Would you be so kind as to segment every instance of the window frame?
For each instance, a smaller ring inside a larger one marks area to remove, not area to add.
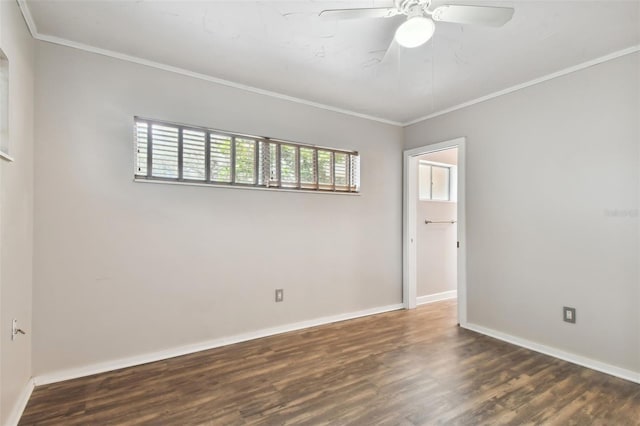
[[[167,121],[134,116],[133,128],[134,138],[134,181],[139,182],[182,184],[231,188],[268,190],[358,195],[360,191],[360,155],[357,151],[307,144],[280,139],[232,132],[200,126],[196,126]],[[153,176],[153,150],[152,125],[177,127],[178,131],[177,147],[178,151],[177,178],[157,176]],[[184,179],[183,138],[184,130],[204,132],[204,179]],[[212,171],[211,162],[211,142],[214,135],[229,138],[231,147],[230,156],[230,182],[217,181],[211,180]],[[254,162],[255,174],[254,183],[246,183],[236,182],[236,139],[254,140]],[[282,146],[295,147],[295,183],[282,181],[282,161],[281,150]],[[300,148],[313,150],[313,169],[314,183],[302,183]],[[318,158],[320,152],[329,152],[331,160],[331,185],[320,183]],[[139,155],[140,137],[138,123],[146,123],[146,174],[139,173]],[[346,155],[346,185],[335,185],[335,153]],[[275,150],[275,168],[271,155]],[[268,147],[267,154],[263,156],[264,146]],[[353,167],[357,168],[357,173],[352,172]],[[275,180],[272,175],[273,170],[276,174]],[[265,166],[265,158],[269,159]]]
[[[457,166],[455,165],[424,160],[419,160],[418,165],[418,200],[420,201],[453,203],[458,202],[453,198],[454,170]],[[433,168],[435,167],[447,169],[448,190],[447,199],[433,199]],[[422,197],[421,190],[422,181],[420,178],[420,166],[424,166],[429,166],[430,170],[429,179],[429,198]]]

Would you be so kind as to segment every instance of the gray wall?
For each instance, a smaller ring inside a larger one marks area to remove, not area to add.
[[[6,424],[31,376],[31,337],[33,230],[33,155],[34,49],[33,42],[15,1],[1,1],[0,6],[0,45],[10,61],[9,114],[10,149],[9,154],[16,160],[12,164],[0,159],[0,314],[1,318],[0,339],[0,424]],[[11,321],[14,317],[18,319],[20,327],[28,331],[27,336],[19,336],[15,341],[11,341]]]
[[[467,162],[468,318],[469,322],[634,371],[640,371],[640,334],[639,227],[638,223],[640,115],[640,55],[636,53],[410,126],[405,131],[405,148],[411,148],[463,136],[467,137]],[[561,321],[563,305],[577,307],[577,324],[571,325]]]
[[[39,42],[37,46],[36,93],[36,178],[34,317],[34,375],[38,375],[320,317],[401,303],[401,165],[402,129],[267,97],[81,51]],[[362,191],[360,196],[228,189],[133,182],[132,120],[134,115],[361,151]],[[275,288],[285,288],[285,302],[277,304],[273,301]]]

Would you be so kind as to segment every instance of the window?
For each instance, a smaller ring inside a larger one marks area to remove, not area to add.
[[[226,132],[151,120],[136,117],[134,133],[136,158],[135,163],[135,179],[141,179],[237,186],[245,186],[339,192],[359,192],[359,156],[357,152],[307,145],[261,137],[234,134]]]
[[[452,195],[455,184],[455,166],[419,161],[419,199],[429,201],[456,201]]]

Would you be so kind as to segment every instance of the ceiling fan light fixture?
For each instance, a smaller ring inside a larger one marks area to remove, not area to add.
[[[402,46],[406,48],[415,48],[427,42],[432,36],[435,30],[435,23],[430,19],[423,16],[410,17],[396,29],[395,40]]]

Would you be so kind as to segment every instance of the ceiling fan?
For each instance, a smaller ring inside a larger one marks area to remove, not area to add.
[[[417,47],[427,42],[432,36],[435,30],[434,21],[448,22],[462,24],[480,25],[498,27],[503,25],[511,19],[514,12],[514,8],[500,7],[457,5],[443,5],[430,10],[432,0],[394,0],[394,7],[355,8],[347,9],[332,9],[320,11],[320,16],[324,18],[343,19],[376,18],[389,18],[400,15],[408,16],[406,21],[399,26],[395,33],[395,40],[402,46],[408,48]]]

